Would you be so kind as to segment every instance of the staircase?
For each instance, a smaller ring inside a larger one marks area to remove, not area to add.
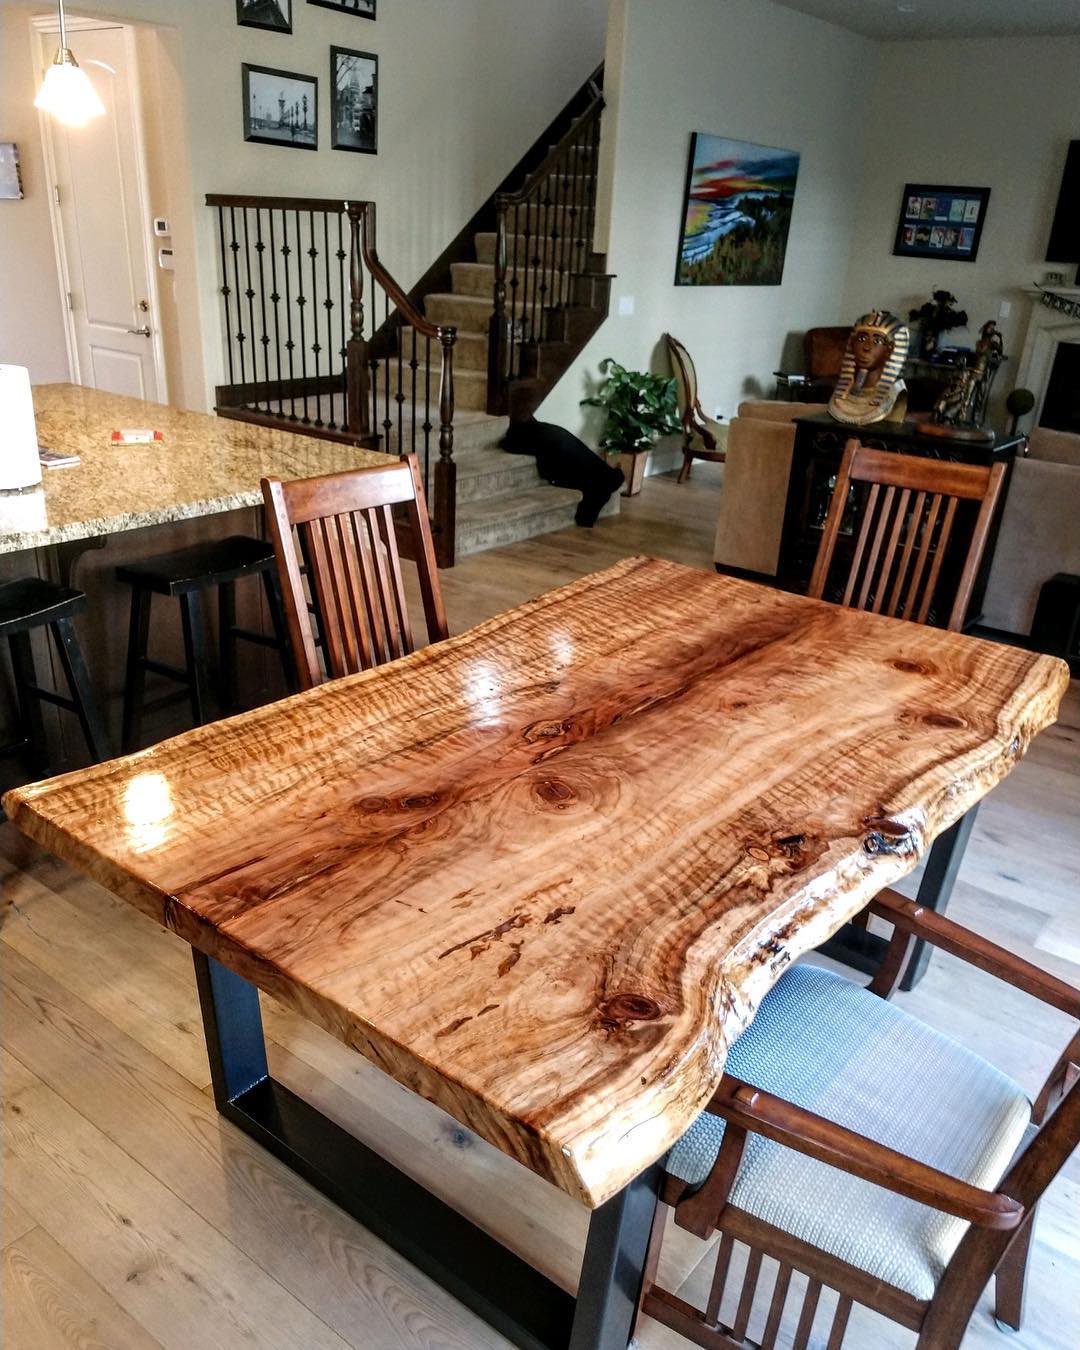
[[[408,294],[378,259],[375,202],[212,194],[205,201],[216,212],[225,382],[216,387],[215,408],[222,415],[418,458],[423,470],[439,566],[452,566],[458,556],[571,526],[581,494],[544,483],[529,455],[509,455],[497,447],[511,420],[530,416],[606,317],[611,289],[603,258],[592,251],[602,98],[597,71]],[[604,513],[618,512],[617,498]]]
[[[456,555],[461,556],[572,526],[581,494],[553,486],[542,480],[530,455],[509,455],[497,447],[510,419],[529,417],[607,316],[610,285],[602,257],[592,252],[601,98],[596,73],[562,115],[563,131],[549,144],[552,129],[510,178],[518,190],[496,192],[410,297],[433,325],[454,327],[455,432],[454,455],[457,466]],[[618,513],[617,496],[604,508],[604,516]],[[403,332],[402,350],[411,351],[411,337]]]

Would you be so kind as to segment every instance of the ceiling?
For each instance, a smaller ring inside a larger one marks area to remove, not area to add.
[[[873,38],[886,39],[1055,35],[1080,34],[1080,0],[779,0],[788,8],[812,15]]]

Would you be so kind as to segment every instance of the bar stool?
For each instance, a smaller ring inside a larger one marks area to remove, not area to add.
[[[34,778],[47,776],[50,772],[41,703],[45,702],[76,713],[93,762],[109,758],[108,741],[72,618],[86,609],[87,599],[83,592],[32,576],[0,584],[0,636],[7,639],[11,659],[15,692],[19,710],[20,734],[16,740],[0,748],[0,756],[23,755]],[[45,626],[51,631],[71,697],[38,686],[31,640],[32,631]]]
[[[132,587],[132,594],[123,709],[122,746],[124,754],[138,748],[143,713],[189,698],[195,726],[211,720],[208,711],[210,676],[202,597],[205,591],[218,588],[220,701],[224,712],[237,710],[236,645],[238,639],[279,650],[290,692],[296,688],[271,543],[254,538],[234,535],[117,567],[116,580]],[[151,603],[155,594],[179,600],[185,657],[183,669],[148,657]],[[275,634],[271,636],[238,627],[235,618],[235,582],[247,576],[261,576]],[[183,688],[145,702],[145,678],[148,671],[178,682]]]

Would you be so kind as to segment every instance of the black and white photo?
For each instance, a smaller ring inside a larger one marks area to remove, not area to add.
[[[246,141],[314,150],[318,147],[317,78],[253,65],[243,64],[244,137]]]
[[[292,0],[236,0],[237,23],[241,25],[274,31],[288,34],[292,32]]]
[[[374,20],[376,16],[376,0],[308,0],[308,3],[360,17]]]
[[[331,79],[332,101],[331,112],[333,148],[374,154],[377,150],[378,92],[378,59],[376,55],[331,46]]]

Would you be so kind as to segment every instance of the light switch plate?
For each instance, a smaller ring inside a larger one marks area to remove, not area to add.
[[[171,233],[171,226],[169,220],[163,217],[155,217],[153,220],[153,227],[155,236],[160,237],[168,237]]]
[[[1007,300],[1003,300],[1000,304],[999,309],[999,319],[1006,320],[1011,316],[1012,306],[1011,302]]]
[[[635,311],[635,297],[631,295],[623,295],[618,298],[617,307],[617,312],[619,316],[632,316]]]

